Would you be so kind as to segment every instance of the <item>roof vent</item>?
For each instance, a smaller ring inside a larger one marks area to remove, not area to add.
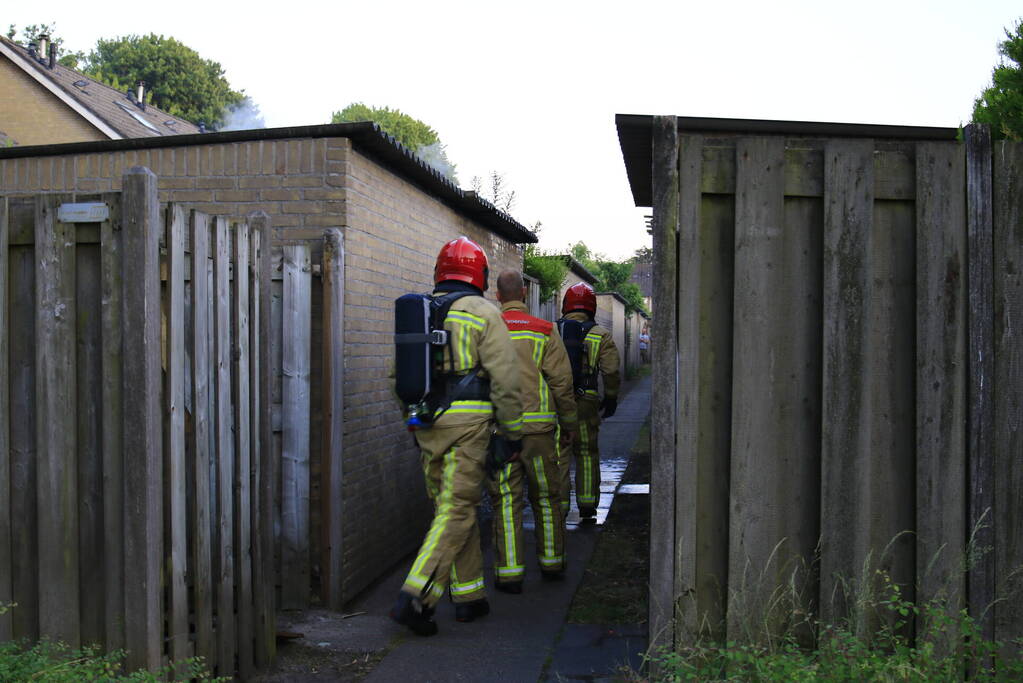
[[[143,80],[139,80],[137,84],[137,88],[136,101],[137,104],[144,112],[146,107],[145,102],[145,83]]]
[[[79,79],[73,83],[74,86],[84,90],[89,83],[88,81],[83,79]]]
[[[31,58],[37,59],[37,44],[35,41],[31,41],[28,47],[28,51]]]
[[[48,53],[49,43],[49,35],[45,33],[37,35],[38,45],[38,54],[40,59],[45,59]]]
[[[49,46],[48,61],[48,69],[53,70],[56,64],[57,48],[55,44],[51,42]]]

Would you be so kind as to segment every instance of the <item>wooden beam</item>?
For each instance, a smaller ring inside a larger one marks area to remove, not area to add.
[[[251,517],[251,405],[249,289],[250,281],[250,234],[248,224],[242,223],[233,225],[232,235],[234,274],[231,300],[234,359],[234,366],[232,371],[235,445],[235,502],[234,521],[238,651],[238,674],[244,680],[252,675],[254,667],[252,610]]]
[[[343,513],[342,484],[343,480],[344,384],[344,259],[343,233],[337,229],[328,229],[324,237],[323,266],[322,280],[323,286],[323,437],[321,479],[321,556],[323,599],[330,609],[341,610],[343,597]]]
[[[8,340],[10,333],[8,317],[8,242],[9,238],[8,201],[6,197],[0,197],[0,606],[12,602],[13,594],[13,567],[11,521],[11,459],[9,422],[10,412]],[[14,639],[11,613],[0,614],[0,642]]]

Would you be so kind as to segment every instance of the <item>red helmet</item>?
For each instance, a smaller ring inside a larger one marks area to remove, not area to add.
[[[448,280],[454,280],[466,282],[476,287],[482,291],[486,291],[489,270],[487,257],[483,249],[477,244],[466,237],[462,236],[445,244],[439,252],[436,263],[434,277],[435,284]]]
[[[563,300],[562,313],[565,314],[578,310],[583,310],[587,312],[591,315],[595,315],[597,305],[595,292],[591,286],[583,282],[580,282],[567,289]]]

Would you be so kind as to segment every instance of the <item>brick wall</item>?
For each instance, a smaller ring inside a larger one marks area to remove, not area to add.
[[[122,170],[141,164],[157,173],[160,200],[240,220],[257,209],[270,213],[275,239],[319,239],[325,227],[343,227],[346,253],[345,296],[345,434],[343,512],[345,597],[351,597],[418,546],[431,515],[417,455],[403,427],[388,375],[393,356],[393,299],[409,291],[430,291],[436,253],[444,242],[463,234],[478,242],[487,252],[491,266],[491,283],[503,268],[522,269],[520,248],[468,219],[355,149],[348,138],[294,138],[45,157],[0,159],[0,194],[47,192],[90,193],[119,190]],[[319,416],[311,415],[311,540],[313,565],[319,562]],[[315,408],[320,393],[316,378],[321,356],[317,331],[318,298],[314,296],[313,375],[312,400]]]
[[[420,544],[431,515],[416,448],[401,421],[400,406],[392,396],[390,375],[392,363],[393,300],[406,292],[430,292],[437,250],[446,242],[463,234],[482,245],[490,260],[491,285],[503,268],[521,270],[522,260],[519,248],[466,219],[354,150],[345,162],[347,200],[346,261],[346,364],[345,393],[346,447],[344,491],[345,519],[345,594],[350,597]]]
[[[20,145],[26,145],[103,140],[107,137],[80,115],[6,58],[0,56],[0,129]]]

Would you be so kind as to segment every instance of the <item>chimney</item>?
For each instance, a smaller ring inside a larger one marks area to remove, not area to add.
[[[207,132],[206,127],[206,125],[204,121],[200,121],[198,125],[199,129],[199,133],[205,133]]]
[[[56,62],[56,58],[57,48],[55,44],[50,43],[49,47],[48,62],[48,67],[50,70],[54,69]]]
[[[39,44],[38,45],[38,51],[39,59],[45,59],[48,53],[49,41],[49,35],[44,33],[38,35],[37,39]]]
[[[31,41],[28,47],[28,51],[31,58],[36,59],[37,57],[37,44],[35,41]]]
[[[143,80],[139,80],[137,84],[137,92],[136,96],[137,104],[144,112],[145,108],[145,83]]]

